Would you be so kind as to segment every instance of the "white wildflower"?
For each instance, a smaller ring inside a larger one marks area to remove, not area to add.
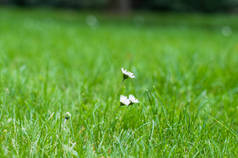
[[[129,95],[129,99],[132,105],[133,104],[139,103],[139,100],[134,97],[133,95]]]
[[[131,72],[130,72],[123,68],[121,68],[121,70],[123,74],[123,78],[124,80],[128,78],[128,77],[131,78],[135,78],[135,75]]]
[[[65,120],[69,120],[71,118],[71,114],[68,112],[66,112],[65,116]]]
[[[126,96],[120,95],[120,101],[121,105],[126,105],[127,107],[130,103],[130,101]]]

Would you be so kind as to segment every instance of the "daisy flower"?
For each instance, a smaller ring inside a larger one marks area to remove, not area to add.
[[[65,116],[65,120],[69,120],[71,118],[71,114],[68,112],[66,112]]]
[[[123,68],[121,68],[121,70],[123,74],[123,78],[124,80],[128,78],[128,77],[133,79],[134,77],[135,79],[135,75],[131,72],[130,72]]]
[[[125,105],[128,106],[131,102],[130,101],[126,96],[120,95],[120,101],[121,105]]]
[[[134,104],[139,103],[139,100],[134,97],[133,95],[129,95],[129,98],[130,104]]]

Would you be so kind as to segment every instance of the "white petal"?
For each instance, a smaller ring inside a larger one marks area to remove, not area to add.
[[[123,68],[121,68],[122,73],[126,74],[124,73],[128,72]]]
[[[127,97],[122,95],[120,95],[120,100],[124,100],[128,98]]]
[[[133,103],[139,103],[139,100],[134,97],[133,95],[129,95],[129,100]]]
[[[121,68],[122,73],[127,76],[131,78],[135,78],[135,75],[131,72],[130,72],[123,68]]]
[[[126,96],[120,95],[120,103],[121,103],[128,106],[130,103],[130,101]]]

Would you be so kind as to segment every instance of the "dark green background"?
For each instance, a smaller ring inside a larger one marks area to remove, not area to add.
[[[0,4],[5,5],[12,5],[29,7],[36,6],[45,6],[62,7],[80,9],[93,9],[110,10],[114,10],[122,12],[127,12],[131,10],[148,10],[163,11],[196,12],[238,12],[238,0],[0,0]]]

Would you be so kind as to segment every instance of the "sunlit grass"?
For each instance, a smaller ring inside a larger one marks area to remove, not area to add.
[[[238,157],[238,151],[238,53],[238,22],[236,16],[216,15],[187,15],[138,13],[124,17],[113,15],[54,10],[54,11],[41,9],[35,10],[25,10],[0,8],[0,153],[1,157],[69,157],[73,156],[86,157],[204,157]],[[135,73],[136,79],[126,81],[124,86],[123,95],[135,94],[141,103],[126,107],[120,106],[120,85],[122,81],[121,66]],[[72,115],[69,120],[65,121],[66,111]]]

